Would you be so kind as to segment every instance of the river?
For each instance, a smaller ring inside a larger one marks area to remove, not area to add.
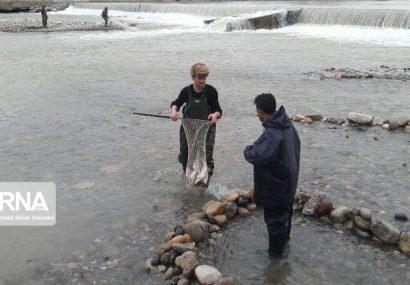
[[[409,1],[287,1],[249,2],[139,4],[135,3],[99,4],[78,3],[64,11],[49,13],[49,21],[59,17],[77,17],[99,22],[102,6],[108,6],[111,19],[126,26],[125,31],[32,33],[0,33],[0,111],[0,181],[51,181],[57,184],[57,224],[52,227],[2,227],[0,233],[0,284],[79,284],[79,275],[59,275],[58,280],[47,281],[47,270],[55,264],[64,266],[74,260],[84,259],[99,264],[107,255],[119,264],[115,270],[99,267],[94,270],[80,269],[89,285],[94,280],[108,280],[106,284],[161,284],[161,278],[148,275],[142,266],[167,231],[184,221],[184,216],[199,209],[202,204],[213,197],[220,197],[234,189],[250,190],[252,186],[252,167],[243,159],[242,150],[259,136],[263,129],[255,114],[253,98],[263,92],[273,92],[279,105],[285,106],[289,114],[319,114],[344,117],[351,111],[369,114],[382,119],[399,119],[410,115],[410,84],[406,80],[370,79],[322,80],[314,75],[330,67],[380,70],[382,65],[400,69],[409,68],[410,34]],[[325,226],[311,219],[296,215],[288,258],[280,263],[272,262],[260,252],[268,245],[262,213],[258,211],[250,217],[227,226],[222,243],[205,251],[204,256],[226,276],[234,276],[238,284],[403,284],[410,278],[408,257],[395,251],[376,248],[348,233]],[[395,211],[409,214],[410,156],[410,137],[402,131],[388,132],[378,127],[358,129],[321,123],[306,125],[295,123],[302,141],[302,153],[299,189],[324,192],[338,205],[370,208],[377,215],[393,223],[403,231],[409,231],[409,223],[393,221]],[[164,119],[132,115],[133,111],[168,115],[170,103],[184,86],[190,84],[189,67],[196,62],[204,62],[211,68],[207,83],[217,87],[224,115],[217,126],[215,153],[215,173],[207,191],[187,186],[177,160],[179,123]],[[236,15],[254,12],[280,11],[297,8],[306,9],[303,22],[273,30],[240,30],[225,32],[226,22]],[[372,18],[391,13],[402,19],[386,26],[371,26]],[[359,22],[349,19],[349,15],[358,15],[369,20]],[[320,18],[326,8],[335,20]],[[220,19],[206,26],[203,21],[216,18]]]

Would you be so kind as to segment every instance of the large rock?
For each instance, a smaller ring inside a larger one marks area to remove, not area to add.
[[[399,241],[400,237],[400,231],[393,225],[383,220],[377,219],[372,221],[371,228],[370,228],[373,234],[375,235],[384,242],[388,244],[395,244]]]
[[[197,260],[194,252],[189,251],[176,258],[175,263],[177,266],[181,267],[183,277],[187,278],[189,279],[193,277],[195,268],[199,265],[199,264],[198,260]]]
[[[319,217],[325,216],[327,215],[333,210],[333,206],[332,202],[328,199],[323,199],[315,209],[314,214]]]
[[[234,202],[239,198],[239,194],[235,192],[233,192],[225,196],[225,200],[229,202]]]
[[[408,126],[405,126],[404,131],[405,133],[410,134],[410,125],[406,125]]]
[[[215,201],[209,205],[208,206],[205,210],[205,213],[209,216],[214,216],[218,215],[223,214],[224,210],[224,205],[223,203],[218,201]]]
[[[346,221],[347,217],[346,215],[348,211],[347,207],[342,206],[338,206],[340,207],[337,207],[331,211],[329,217],[332,221],[333,222],[338,224],[343,223]]]
[[[359,211],[359,215],[364,219],[368,221],[370,221],[372,218],[372,211],[370,209],[364,208],[360,208]]]
[[[228,219],[232,219],[236,214],[238,210],[237,204],[234,202],[225,201],[224,204],[224,213]],[[239,194],[238,197],[239,199]]]
[[[200,283],[204,285],[211,285],[217,282],[222,276],[222,274],[215,268],[211,266],[207,265],[200,265],[195,268],[195,275]]]
[[[374,117],[370,115],[362,114],[353,112],[349,112],[351,113],[348,113],[347,119],[352,122],[361,125],[372,125],[372,124]]]
[[[365,219],[358,215],[353,218],[353,220],[356,226],[360,229],[366,231],[370,230],[371,222]]]
[[[399,244],[399,248],[402,252],[408,256],[410,256],[410,232],[403,232],[400,238]]]
[[[195,242],[199,242],[207,238],[209,233],[209,223],[199,220],[192,222],[188,224],[185,224],[183,228],[185,233],[190,235],[191,236],[193,241]]]
[[[197,212],[190,214],[187,218],[186,223],[190,223],[196,220],[206,220],[207,217],[205,212]]]

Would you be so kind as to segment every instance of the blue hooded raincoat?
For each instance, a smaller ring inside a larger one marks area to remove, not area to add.
[[[254,199],[257,206],[265,208],[281,208],[288,209],[293,203],[297,186],[299,173],[300,155],[300,140],[297,132],[292,123],[289,119],[283,106],[281,106],[273,115],[271,119],[263,122],[264,130],[263,134],[251,145],[247,146],[244,151],[244,156],[246,160],[254,165]]]

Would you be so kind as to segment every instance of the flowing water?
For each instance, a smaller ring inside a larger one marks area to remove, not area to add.
[[[252,167],[243,160],[242,152],[245,146],[253,142],[262,131],[252,101],[256,94],[271,91],[290,114],[318,114],[345,117],[349,111],[367,113],[383,119],[395,119],[410,116],[410,86],[408,81],[376,79],[324,80],[306,74],[330,68],[379,69],[381,65],[400,68],[409,68],[410,37],[408,1],[330,1],[250,2],[179,4],[95,4],[79,3],[63,12],[49,13],[49,21],[59,17],[69,17],[100,21],[101,6],[109,6],[110,17],[128,27],[124,31],[0,34],[0,86],[0,143],[0,181],[54,181],[57,186],[57,224],[53,227],[2,227],[0,233],[0,285],[3,278],[9,284],[23,284],[32,279],[44,284],[49,262],[67,263],[78,256],[98,262],[108,255],[119,261],[119,269],[82,270],[87,284],[93,284],[87,276],[103,276],[113,284],[141,284],[152,281],[142,268],[144,261],[162,241],[162,236],[212,197],[219,197],[236,188],[247,190],[252,189]],[[204,249],[205,259],[226,275],[234,276],[238,284],[405,284],[410,277],[408,258],[393,250],[376,248],[349,234],[296,215],[288,258],[280,263],[269,261],[263,251],[268,243],[261,213],[256,212],[253,216],[227,226],[220,244]],[[409,231],[409,224],[393,221],[395,211],[409,214],[410,156],[410,137],[401,131],[387,132],[377,128],[356,129],[323,124],[303,125],[295,123],[303,143],[299,189],[324,192],[338,205],[370,208],[379,216],[393,223],[403,231]],[[168,114],[170,103],[184,86],[190,84],[189,67],[194,62],[207,62],[211,72],[207,82],[218,89],[223,116],[218,124],[214,157],[216,164],[215,173],[207,191],[188,187],[177,160],[179,123],[164,119],[132,115],[132,111]],[[254,12],[285,11],[302,8],[300,22],[274,30],[240,30],[225,32],[226,22]],[[371,19],[392,13],[397,16],[396,24],[383,25]],[[76,283],[70,277],[59,279],[60,284]],[[204,19],[220,19],[209,25],[203,24]],[[353,17],[370,17],[362,22],[348,18]]]

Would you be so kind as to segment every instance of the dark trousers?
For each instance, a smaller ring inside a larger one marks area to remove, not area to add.
[[[47,19],[45,18],[42,19],[42,24],[43,28],[46,28],[47,26]]]
[[[293,215],[293,206],[291,205],[290,207],[286,207],[280,208],[279,207],[273,208],[264,208],[264,220],[266,224],[269,237],[269,253],[273,255],[278,255],[282,254],[284,247],[286,243],[290,237],[291,225],[291,219]]]
[[[105,23],[105,27],[107,27],[108,19],[109,18],[104,18]]]
[[[213,153],[215,142],[216,129],[216,125],[211,125],[208,131],[206,139],[206,160],[207,166],[209,170],[209,175],[213,175],[214,164]],[[180,131],[180,152],[178,157],[178,161],[182,164],[183,170],[185,172],[187,166],[188,156],[188,147],[187,138],[184,130],[181,124]]]

